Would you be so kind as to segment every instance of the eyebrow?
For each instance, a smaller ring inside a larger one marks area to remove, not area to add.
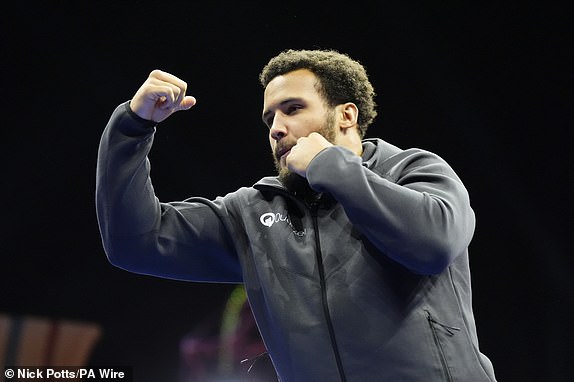
[[[302,102],[303,100],[302,98],[298,97],[290,97],[280,102],[275,109],[280,108],[284,106],[293,102]],[[263,122],[266,123],[266,121],[271,114],[273,114],[273,111],[268,109],[268,110],[263,113],[262,118]]]

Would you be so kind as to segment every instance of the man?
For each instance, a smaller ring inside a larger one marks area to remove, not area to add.
[[[101,140],[97,174],[97,203],[99,223],[107,256],[112,263],[133,272],[193,281],[243,283],[261,334],[281,381],[495,381],[492,363],[480,352],[472,310],[468,249],[475,223],[466,188],[451,168],[437,155],[418,149],[402,150],[380,139],[363,139],[366,129],[376,115],[373,89],[362,65],[344,54],[333,51],[286,51],[271,59],[259,76],[264,90],[262,118],[269,129],[269,138],[279,177],[268,177],[251,186],[212,200],[194,197],[182,202],[160,203],[155,197],[149,176],[148,154],[157,125],[176,111],[192,108],[196,99],[186,94],[186,84],[173,75],[154,70],[130,102],[116,108]]]

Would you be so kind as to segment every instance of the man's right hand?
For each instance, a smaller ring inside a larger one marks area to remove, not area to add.
[[[150,73],[148,78],[138,90],[130,102],[130,107],[132,111],[142,118],[156,122],[161,122],[175,112],[181,110],[187,110],[196,104],[196,99],[192,96],[186,96],[187,84],[183,81],[171,74],[159,70],[155,70]]]

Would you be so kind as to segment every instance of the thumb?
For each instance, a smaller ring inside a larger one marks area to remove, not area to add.
[[[195,105],[197,101],[196,101],[195,97],[191,96],[185,96],[178,107],[179,110],[187,110],[194,106]]]

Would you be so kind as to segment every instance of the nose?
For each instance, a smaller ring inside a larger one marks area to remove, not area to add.
[[[278,141],[287,135],[287,128],[286,126],[281,119],[281,118],[276,115],[274,119],[273,120],[273,124],[271,125],[269,133],[270,137],[276,141]]]

